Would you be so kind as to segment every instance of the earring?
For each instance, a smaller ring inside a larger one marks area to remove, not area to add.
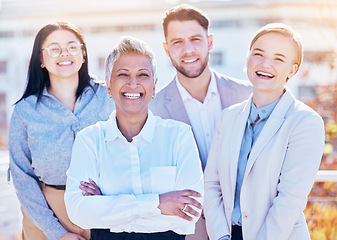
[[[109,94],[109,98],[111,99],[112,97],[113,96]]]
[[[45,66],[42,62],[40,66],[42,67],[40,68],[42,68],[46,67]]]
[[[152,99],[155,99],[155,94],[153,94]]]

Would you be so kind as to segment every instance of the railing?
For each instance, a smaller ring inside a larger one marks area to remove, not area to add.
[[[337,182],[337,170],[319,170],[315,181],[318,182]]]

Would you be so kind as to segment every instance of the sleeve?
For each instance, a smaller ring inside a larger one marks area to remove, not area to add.
[[[200,158],[197,146],[192,132],[191,127],[184,124],[182,129],[179,132],[179,138],[176,140],[174,152],[176,160],[177,168],[176,181],[174,190],[176,191],[188,189],[193,190],[198,192],[203,196],[200,198],[193,198],[197,201],[203,205],[204,185],[204,181]],[[199,217],[188,215],[192,217],[192,221],[188,221],[184,219],[177,216],[172,216],[162,215],[156,219],[155,225],[164,227],[166,226],[170,229],[181,229],[183,228],[188,229],[189,233],[188,234],[194,233],[195,225],[201,215],[202,210],[201,210],[190,205],[191,207],[199,213]]]
[[[230,240],[230,236],[228,235],[222,237],[218,240]]]
[[[222,117],[218,122],[214,133],[210,150],[205,171],[205,194],[204,211],[206,219],[206,225],[208,234],[211,240],[215,240],[220,238],[224,236],[230,236],[231,230],[231,223],[228,223],[226,218],[224,204],[220,182],[218,168],[218,162],[221,157],[221,153],[219,152],[221,140],[221,123],[224,119]]]
[[[71,221],[83,228],[112,228],[116,226],[120,226],[124,223],[129,223],[142,216],[160,216],[160,211],[157,207],[159,204],[159,198],[158,194],[142,194],[138,195],[134,194],[129,194],[89,196],[83,196],[79,187],[80,185],[80,181],[90,178],[97,182],[99,175],[99,169],[97,160],[95,147],[83,138],[81,134],[78,134],[73,147],[71,163],[67,173],[67,180],[65,198],[65,203],[68,215]]]
[[[323,151],[324,143],[324,125],[321,117],[316,114],[309,115],[311,116],[306,115],[303,119],[300,119],[294,127],[289,139],[288,145],[284,161],[279,178],[279,182],[277,186],[278,195],[273,201],[273,203],[259,232],[258,239],[264,240],[271,239],[288,239],[291,234],[307,203],[307,197],[313,185],[320,163]]]
[[[54,217],[53,212],[48,206],[43,195],[39,185],[37,176],[34,174],[34,170],[31,164],[32,162],[28,142],[27,126],[20,115],[18,109],[15,108],[10,122],[9,135],[9,145],[10,167],[12,178],[16,191],[19,200],[23,209],[34,224],[44,232],[49,239],[54,240],[61,238],[67,232],[59,222],[57,218]]]

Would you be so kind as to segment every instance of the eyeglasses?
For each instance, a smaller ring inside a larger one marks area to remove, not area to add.
[[[59,57],[62,51],[63,47],[65,47],[67,51],[70,55],[77,55],[81,52],[83,44],[76,42],[72,42],[70,43],[69,43],[65,46],[62,47],[61,45],[55,43],[50,45],[47,47],[42,49],[42,50],[46,50],[49,56],[53,58]]]

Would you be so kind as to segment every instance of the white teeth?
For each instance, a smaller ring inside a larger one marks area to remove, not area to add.
[[[70,65],[71,63],[71,61],[63,61],[65,62],[60,62],[57,64],[62,65]]]
[[[262,72],[258,71],[257,74],[263,76],[272,78],[273,77],[275,76],[269,73]]]
[[[131,99],[136,99],[140,98],[141,94],[139,93],[124,93],[123,95],[128,98]]]
[[[198,59],[191,59],[187,60],[183,60],[183,62],[190,63],[194,62]]]

